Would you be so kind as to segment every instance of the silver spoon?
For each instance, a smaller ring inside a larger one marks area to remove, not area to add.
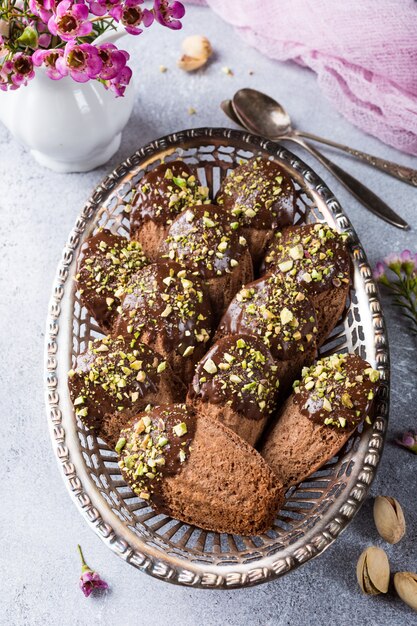
[[[370,165],[410,185],[417,186],[417,170],[403,166],[392,162],[349,147],[325,138],[307,132],[292,128],[290,117],[282,105],[269,96],[253,89],[245,88],[238,91],[233,98],[233,105],[240,111],[245,111],[249,117],[249,111],[255,111],[261,109],[267,113],[262,121],[262,125],[265,130],[265,136],[291,136],[304,138],[340,149]]]
[[[268,138],[274,140],[290,140],[300,145],[314,156],[324,166],[369,210],[392,225],[405,230],[407,230],[411,227],[384,202],[366,186],[345,171],[326,157],[310,144],[304,141],[302,138],[290,136],[275,136],[275,134],[265,134],[266,128],[263,127],[262,122],[258,123],[262,118],[258,109],[255,120],[244,116],[242,110],[238,112],[231,101],[223,101],[222,108],[231,119],[251,132]]]

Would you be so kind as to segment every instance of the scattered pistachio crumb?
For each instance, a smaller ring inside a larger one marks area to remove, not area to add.
[[[119,454],[126,444],[126,439],[123,437],[118,440],[116,445],[115,447],[115,451]]]
[[[213,360],[209,358],[204,364],[203,367],[203,369],[209,373],[213,374],[217,372],[217,367]]]
[[[185,422],[182,422],[177,424],[173,427],[173,431],[176,436],[181,437],[187,433],[187,426]]]

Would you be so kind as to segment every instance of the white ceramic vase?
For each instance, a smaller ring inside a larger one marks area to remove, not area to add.
[[[106,162],[120,148],[121,132],[127,123],[133,107],[134,92],[132,83],[126,90],[124,97],[116,98],[113,92],[106,90],[102,84],[93,80],[86,83],[77,83],[69,77],[56,81],[50,79],[43,68],[37,68],[36,75],[26,87],[22,87],[14,91],[0,92],[0,119],[18,141],[29,148],[36,161],[42,165],[59,172],[79,172],[91,170]]]

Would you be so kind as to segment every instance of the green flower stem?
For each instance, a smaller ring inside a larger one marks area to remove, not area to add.
[[[412,322],[412,332],[417,335],[417,302],[415,297],[416,281],[415,279],[408,277],[404,278],[400,277],[398,281],[390,281],[388,284],[384,283],[390,289],[394,296],[393,301],[394,305],[402,310],[402,314]]]
[[[80,555],[82,566],[82,573],[84,573],[87,571],[92,571],[86,563],[84,557],[81,546],[78,543],[77,548]]]
[[[400,309],[401,313],[411,324],[411,329],[412,334],[417,335],[417,255],[405,250],[400,256],[393,254],[382,261],[377,263],[376,276],[378,282],[390,292],[394,306]]]

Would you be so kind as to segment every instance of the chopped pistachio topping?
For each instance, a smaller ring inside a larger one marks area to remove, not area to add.
[[[290,258],[290,260],[284,261],[278,264],[280,271],[285,272],[283,273],[290,271],[293,267],[293,262]]]
[[[175,347],[178,353],[185,357],[191,357],[197,344],[205,344],[209,340],[211,327],[210,310],[206,302],[202,285],[198,277],[186,271],[177,272],[177,267],[169,264],[147,266],[133,278],[126,289],[126,295],[132,294],[132,298],[128,298],[123,301],[120,323],[128,334],[140,339],[142,333],[152,328],[158,329],[175,339]]]
[[[126,444],[126,438],[123,437],[119,439],[115,447],[115,451],[118,453],[120,453],[123,448]]]
[[[265,264],[268,269],[276,267],[291,280],[297,278],[313,287],[319,284],[331,282],[335,287],[340,287],[344,283],[349,283],[349,266],[348,259],[345,253],[346,238],[343,233],[339,233],[331,228],[326,224],[307,225],[291,230],[284,234],[278,231],[269,246],[265,259]]]
[[[156,219],[160,219],[164,218],[168,224],[187,207],[210,203],[208,188],[200,185],[199,181],[194,174],[191,173],[188,167],[177,161],[170,166],[166,164],[159,167],[163,168],[156,181],[154,172],[150,172],[149,176],[153,179],[151,184],[146,175],[138,188],[138,195],[141,200],[138,206],[138,212],[142,211],[142,205],[146,206],[147,212],[153,215]]]
[[[303,404],[302,411],[307,411],[308,415],[315,421],[322,421],[326,425],[342,428],[354,426],[365,417],[369,407],[369,402],[374,399],[375,385],[379,377],[379,372],[370,367],[366,367],[366,363],[358,356],[351,354],[335,354],[320,360],[314,365],[304,368],[302,372],[302,379],[294,382],[295,402]]]
[[[119,454],[119,466],[126,476],[132,489],[140,498],[149,500],[163,477],[167,462],[183,464],[189,456],[192,437],[189,433],[187,425],[183,419],[185,415],[185,405],[176,405],[175,408],[160,409],[150,417],[146,416],[142,417],[131,427],[122,431],[116,450]]]
[[[197,370],[198,384],[195,383],[194,392],[210,396],[210,389],[214,389],[216,398],[219,394],[226,402],[231,402],[236,410],[246,415],[251,415],[256,418],[268,415],[273,412],[276,406],[276,396],[279,383],[277,376],[277,367],[268,352],[256,337],[233,337],[227,340],[222,340],[213,346],[206,359],[202,361]]]
[[[236,302],[240,304],[238,310],[241,332],[247,332],[259,336],[267,346],[275,351],[286,348],[304,351],[305,345],[314,342],[317,331],[312,306],[294,283],[283,280],[280,275],[272,274],[252,286],[248,285],[240,290],[235,297]],[[235,309],[231,306],[231,317]],[[228,324],[228,313],[224,324]],[[230,333],[230,328],[224,328]]]
[[[202,274],[221,275],[232,272],[233,267],[238,266],[239,257],[247,246],[246,240],[230,227],[226,215],[213,205],[212,207],[191,209],[179,217],[172,225],[163,246],[163,257],[177,262],[188,267],[193,270],[199,270]]]
[[[181,437],[187,433],[187,424],[186,426],[185,422],[182,422],[178,424],[177,424],[173,427],[173,431],[174,433],[177,437]]]
[[[112,403],[115,411],[122,411],[134,406],[138,399],[142,397],[147,388],[153,388],[159,375],[166,367],[166,363],[146,345],[139,343],[134,339],[129,342],[122,337],[113,338],[108,336],[101,339],[97,339],[89,343],[88,351],[79,357],[74,373],[70,378],[70,388],[78,393],[73,401],[76,415],[80,417],[94,416],[96,410],[100,410],[103,401]]]
[[[241,165],[230,172],[222,185],[218,199],[218,204],[224,204],[228,206],[237,223],[246,226],[252,225],[256,222],[257,226],[264,228],[269,228],[282,210],[280,200],[283,195],[287,196],[293,192],[292,186],[288,178],[283,185],[284,178],[277,163],[260,157],[256,157]]]
[[[380,375],[379,371],[375,370],[372,368],[367,368],[364,372],[364,374],[369,376],[369,378],[372,382],[376,382],[380,379]]]
[[[207,372],[211,374],[213,374],[217,372],[217,367],[213,360],[209,358],[204,362],[203,369]]]
[[[293,320],[294,316],[292,312],[286,307],[285,307],[281,310],[280,315],[281,323],[284,325],[289,323]]]
[[[80,273],[78,276],[79,284],[83,286],[83,293],[93,292],[98,296],[102,296],[108,309],[113,309],[116,303],[116,298],[120,298],[126,285],[134,274],[149,263],[143,252],[141,244],[135,241],[129,241],[122,237],[101,231],[91,238],[81,263]],[[107,238],[100,240],[100,236]]]

